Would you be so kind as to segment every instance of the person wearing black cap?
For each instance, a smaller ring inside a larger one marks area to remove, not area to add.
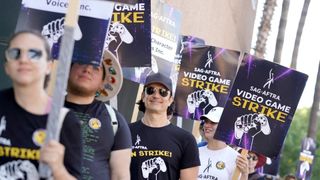
[[[206,114],[201,116],[200,119],[204,121],[203,130],[204,136],[208,143],[206,146],[199,147],[199,152],[201,164],[199,171],[198,180],[207,179],[226,179],[224,180],[232,179],[233,174],[237,166],[241,173],[240,179],[244,180],[248,179],[248,162],[247,158],[242,156],[235,150],[229,146],[225,142],[215,139],[214,140],[214,135],[219,122],[223,111],[223,107],[215,107]]]
[[[83,156],[82,179],[106,180],[115,179],[130,179],[131,144],[131,137],[127,122],[121,114],[117,111],[104,103],[119,92],[122,84],[122,74],[120,65],[117,60],[109,51],[105,51],[101,66],[96,66],[89,64],[73,63],[70,70],[65,106],[74,110],[78,118],[81,122],[83,144],[84,150]],[[117,131],[113,130],[113,122],[117,122]]]
[[[131,180],[151,179],[172,180],[181,179],[179,180],[195,179],[197,178],[198,168],[200,164],[198,150],[195,138],[193,137],[191,133],[176,126],[170,123],[169,118],[173,113],[174,107],[171,79],[160,73],[148,75],[144,86],[144,90],[141,95],[141,100],[138,102],[139,110],[145,114],[141,120],[129,125],[131,131],[133,147],[132,149],[131,172]]]

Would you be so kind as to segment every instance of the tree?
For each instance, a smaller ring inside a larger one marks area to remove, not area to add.
[[[283,150],[281,154],[280,171],[280,176],[282,177],[286,175],[287,174],[295,174],[299,158],[301,140],[307,135],[308,124],[308,120],[310,115],[310,108],[303,108],[297,110],[293,119],[287,135],[285,141]],[[320,172],[320,160],[319,158],[314,160],[313,164],[312,177],[311,179],[320,179],[320,174],[317,172]],[[316,152],[315,157],[319,157],[320,153],[320,149],[317,149]],[[320,138],[320,133],[318,132],[316,137]],[[320,118],[318,118],[319,122]]]
[[[319,112],[320,94],[320,60],[319,63],[317,78],[315,88],[315,90],[313,102],[310,114],[310,122],[308,132],[308,137],[310,137],[315,140],[316,140],[317,127],[317,120],[319,116]]]
[[[297,64],[297,60],[298,54],[300,43],[301,38],[304,26],[306,17],[307,15],[308,9],[310,2],[310,0],[305,0],[304,3],[302,10],[298,27],[296,35],[296,37],[293,51],[291,64],[290,67],[296,69]]]
[[[255,49],[255,54],[254,54],[256,57],[263,58],[266,50],[266,45],[268,37],[270,32],[271,26],[271,21],[274,14],[274,10],[276,6],[276,0],[266,0],[264,5],[263,14],[261,20],[260,25],[258,29],[258,34]]]
[[[279,63],[280,65],[281,59],[282,51],[285,35],[286,26],[287,22],[287,17],[289,9],[290,1],[291,0],[283,0],[281,14],[281,16],[278,30],[277,39],[275,51],[274,58],[273,57],[274,62]]]

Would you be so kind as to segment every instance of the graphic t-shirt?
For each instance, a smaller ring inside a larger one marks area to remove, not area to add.
[[[109,162],[111,150],[112,151],[131,148],[131,144],[132,142],[129,128],[127,123],[123,116],[115,110],[117,121],[118,119],[118,129],[115,135],[114,135],[111,123],[111,118],[108,112],[104,103],[100,101],[94,100],[91,104],[85,105],[80,105],[69,102],[65,102],[65,106],[69,108],[74,110],[77,118],[81,121],[82,134],[83,148],[83,158],[82,175],[82,179],[87,180],[99,180],[101,179],[106,180],[110,180],[110,167]]]
[[[199,169],[198,180],[225,180],[232,179],[233,172],[235,171],[236,165],[236,159],[239,153],[230,147],[228,146],[222,149],[218,150],[211,150],[206,147],[208,146],[203,146],[199,148],[199,150],[201,165]]]
[[[131,172],[131,180],[142,180],[146,179],[151,180],[155,179],[162,180],[176,180],[180,178],[180,170],[200,165],[198,149],[195,139],[190,133],[185,130],[171,124],[160,128],[153,128],[145,125],[140,121],[138,121],[129,125],[132,137],[132,147]]]
[[[9,89],[0,91],[0,167],[0,179],[19,179],[32,180],[39,179],[38,166],[39,165],[38,161],[40,157],[40,147],[44,142],[46,134],[45,130],[47,121],[48,115],[37,115],[30,113],[18,105],[15,100],[13,89]],[[81,158],[82,151],[80,135],[81,134],[80,123],[75,117],[73,113],[69,112],[66,116],[62,125],[60,136],[60,143],[65,146],[64,164],[69,173],[79,179],[80,178]]]

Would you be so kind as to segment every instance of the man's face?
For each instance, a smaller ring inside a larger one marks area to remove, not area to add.
[[[171,104],[173,102],[173,98],[170,91],[166,90],[165,86],[161,85],[163,84],[156,83],[155,83],[148,85],[144,90],[144,92],[142,96],[142,99],[145,105],[146,109],[146,111],[160,113],[167,113],[167,109]]]
[[[84,64],[74,63],[71,68],[69,77],[68,86],[68,93],[71,93],[83,96],[85,95],[94,96],[97,90],[101,88],[102,88],[103,84],[102,75],[103,77],[103,70],[101,66],[100,67],[96,67],[92,65]]]

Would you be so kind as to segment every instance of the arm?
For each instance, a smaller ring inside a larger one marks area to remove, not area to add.
[[[131,149],[122,149],[120,150],[112,151],[109,163],[110,163],[111,175],[111,179],[114,180],[129,180],[130,178],[130,172],[131,154]]]
[[[51,169],[53,174],[53,178],[56,180],[72,180],[77,179],[71,175],[67,170],[64,165],[63,158],[64,160],[64,157],[65,147],[57,141],[51,140],[45,145],[41,148],[40,153],[40,161],[44,162],[44,163],[48,164]]]
[[[193,180],[197,179],[199,168],[199,166],[196,166],[194,167],[183,169],[180,170],[180,180]]]
[[[246,157],[246,155],[240,155],[242,154],[238,155],[237,159],[236,160],[236,165],[238,169],[239,169],[241,173],[240,180],[248,180],[249,170],[248,165],[248,161]]]

